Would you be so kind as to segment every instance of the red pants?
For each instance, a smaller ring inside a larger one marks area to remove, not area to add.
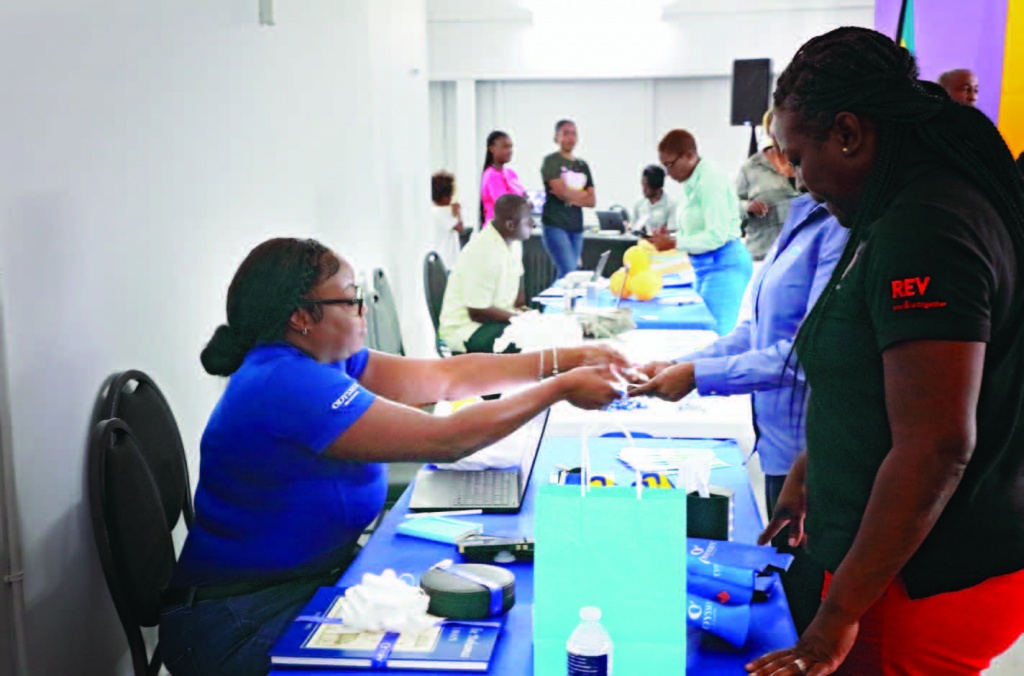
[[[855,646],[836,674],[847,676],[951,676],[976,675],[988,667],[992,659],[1004,652],[1024,633],[1024,570],[1013,574],[993,578],[968,589],[912,600],[908,596],[901,579],[897,578],[863,617]],[[823,598],[827,592],[832,575],[826,572]]]

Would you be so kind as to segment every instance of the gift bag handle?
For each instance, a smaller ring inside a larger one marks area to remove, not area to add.
[[[636,447],[635,440],[631,432],[618,422],[603,420],[589,423],[582,428],[581,435],[581,457],[580,461],[581,473],[581,497],[585,497],[589,490],[590,476],[590,457],[588,445],[588,439],[594,432],[602,428],[612,427],[621,432],[628,441],[632,448]],[[643,484],[640,469],[634,468],[636,476],[636,487],[637,499],[642,499]]]

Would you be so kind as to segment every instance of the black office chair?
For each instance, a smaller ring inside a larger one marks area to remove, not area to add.
[[[441,257],[435,252],[429,252],[424,260],[423,276],[425,295],[429,313],[434,327],[435,347],[439,356],[443,358],[451,356],[452,352],[439,335],[439,325],[441,312],[449,274]]]
[[[173,529],[177,524],[179,516],[183,515],[186,527],[191,528],[194,517],[191,489],[185,452],[179,429],[168,402],[153,380],[146,374],[136,369],[112,374],[103,384],[93,417],[93,426],[106,419],[120,419],[130,428],[156,482],[163,502],[167,507],[165,515],[169,528]]]
[[[383,352],[404,356],[405,354],[397,308],[391,288],[384,271],[379,268],[374,271],[373,281],[378,300],[372,310],[376,315],[374,319],[376,349]]]
[[[167,514],[172,513],[176,522],[182,503],[166,501],[135,436],[122,420],[108,419],[96,424],[89,441],[88,486],[94,537],[108,587],[128,641],[135,676],[156,676],[163,665],[158,644],[154,649],[152,659],[148,658],[141,627],[153,627],[159,623],[162,604],[161,595],[170,582],[175,562],[175,551]]]

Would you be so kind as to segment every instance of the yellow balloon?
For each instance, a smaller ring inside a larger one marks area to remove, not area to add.
[[[624,252],[623,259],[623,263],[630,268],[631,274],[634,274],[638,272],[649,268],[651,262],[649,253],[637,245],[629,248]]]
[[[662,290],[663,282],[661,275],[652,270],[648,269],[632,275],[629,281],[632,292],[638,300],[645,301],[653,299]]]
[[[649,254],[656,253],[657,249],[649,240],[645,239],[641,239],[637,245],[639,247],[643,250]]]
[[[627,281],[625,269],[620,269],[611,275],[609,282],[610,289],[613,294],[621,298],[628,298],[632,292],[632,274]]]

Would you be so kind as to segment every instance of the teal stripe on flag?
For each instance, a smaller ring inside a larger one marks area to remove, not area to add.
[[[905,0],[905,10],[903,13],[903,21],[899,33],[900,37],[899,44],[904,47],[913,54],[915,53],[914,8],[914,0]]]

